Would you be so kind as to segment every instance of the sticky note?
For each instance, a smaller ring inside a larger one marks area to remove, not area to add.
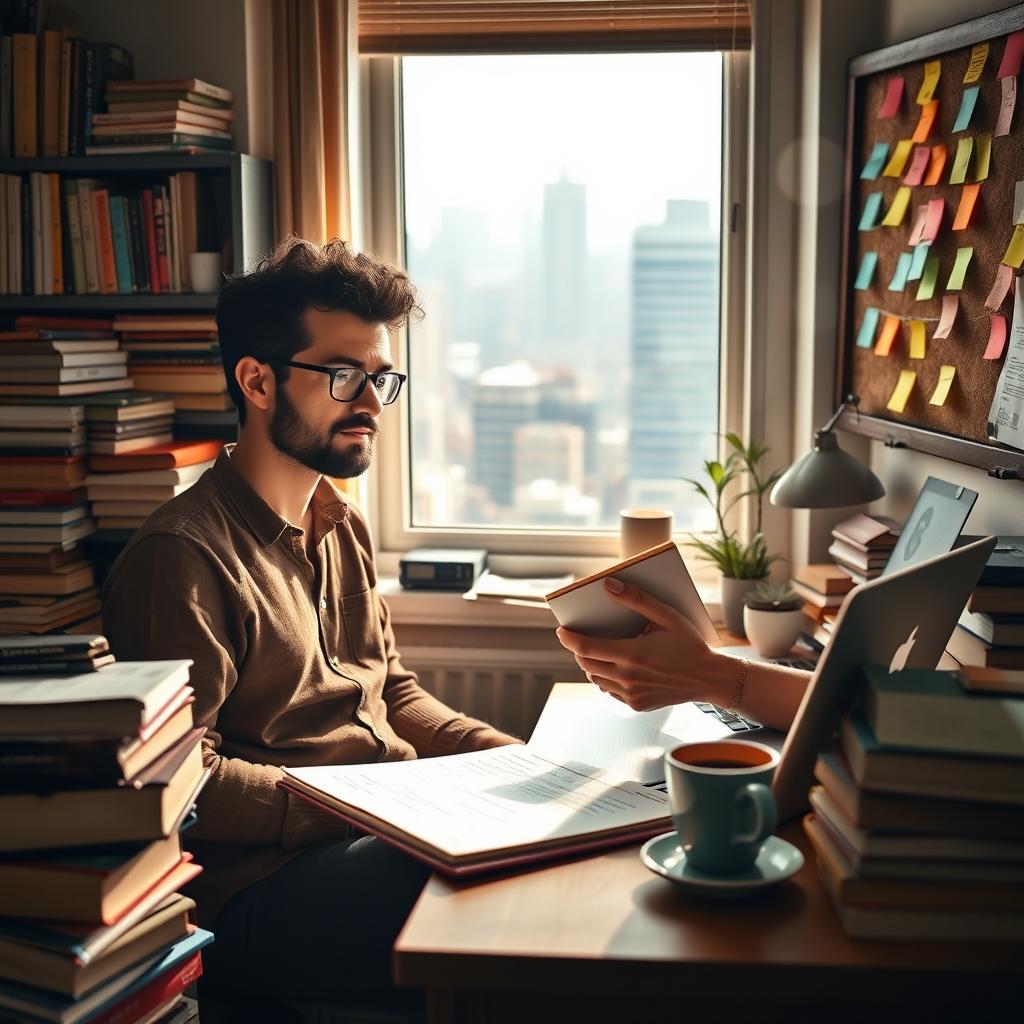
[[[874,338],[880,315],[880,311],[876,308],[870,307],[865,310],[864,316],[858,334],[856,342],[857,347],[866,348],[871,348],[874,343]]]
[[[966,179],[967,172],[974,142],[972,136],[959,139],[949,179],[949,184],[963,184]]]
[[[881,192],[868,194],[859,224],[859,230],[868,230],[878,226],[878,217],[880,210],[883,196]]]
[[[930,158],[930,149],[926,146],[918,146],[914,150],[907,172],[903,180],[903,184],[909,186],[917,186],[921,184]]]
[[[955,367],[951,365],[942,365],[940,369],[939,379],[928,404],[939,406],[944,405],[955,377]]]
[[[904,89],[904,78],[900,76],[893,76],[888,79],[885,95],[879,110],[878,118],[885,119],[894,117],[899,109]]]
[[[959,294],[945,294],[942,301],[942,309],[939,322],[933,335],[933,339],[945,339],[949,337],[957,315],[959,304]]]
[[[948,153],[947,147],[943,144],[935,145],[931,150],[931,157],[928,169],[923,184],[927,186],[939,185],[947,159]]]
[[[944,200],[940,199],[935,199],[928,202],[928,210],[920,241],[933,242],[936,238],[940,228],[945,206]]]
[[[925,358],[926,348],[926,333],[924,321],[918,320],[911,320],[909,324],[910,330],[910,337],[909,352],[910,358],[919,360]]]
[[[953,131],[958,132],[966,130],[969,126],[977,101],[980,90],[980,86],[971,86],[964,90],[958,114],[953,127]]]
[[[923,105],[918,123],[912,136],[912,142],[917,143],[922,143],[926,141],[930,134],[938,112],[939,101],[934,99]]]
[[[910,236],[907,244],[915,246],[921,242],[924,229],[927,221],[928,209],[928,203],[917,206],[914,223]]]
[[[985,302],[986,309],[994,312],[1000,308],[1013,282],[1014,277],[1013,268],[1004,264],[1000,264],[991,290]]]
[[[872,180],[877,179],[888,156],[889,148],[889,144],[885,142],[879,142],[874,145],[872,152],[860,175],[862,180]]]
[[[975,152],[976,156],[974,180],[978,182],[984,181],[988,176],[990,167],[992,144],[992,135],[985,133],[977,136],[975,142]]]
[[[905,139],[897,142],[892,155],[883,171],[883,176],[892,177],[900,177],[903,173],[913,145],[913,142],[909,139]]]
[[[875,354],[881,356],[888,356],[890,353],[900,327],[900,318],[895,316],[886,316],[878,341],[875,347]]]
[[[917,105],[924,105],[931,101],[939,81],[941,70],[941,62],[937,60],[926,62],[923,79],[917,97]]]
[[[963,288],[965,276],[973,254],[973,246],[958,247],[954,265],[946,284],[946,291],[959,290]]]
[[[916,378],[916,372],[908,370],[902,370],[895,388],[887,404],[887,410],[902,414],[912,391]]]
[[[1015,77],[1020,73],[1022,61],[1024,57],[1024,29],[1011,34],[1007,38],[1000,66],[997,74],[997,78]]]
[[[919,280],[922,275],[926,260],[930,250],[930,246],[926,243],[921,243],[915,246],[908,276],[908,280]]]
[[[989,51],[989,42],[984,42],[973,46],[968,68],[963,79],[963,84],[970,84],[979,80],[983,71]]]
[[[1011,129],[1013,116],[1015,108],[1017,91],[1017,81],[1015,77],[1001,79],[1002,94],[999,112],[994,133],[995,137],[1005,137]]]
[[[896,227],[902,224],[911,196],[911,188],[901,185],[897,190],[889,209],[882,222],[882,226]]]
[[[1019,224],[1024,222],[1024,180],[1020,180],[1015,185],[1013,212],[1013,224]]]
[[[912,261],[912,254],[904,252],[899,255],[896,268],[892,278],[888,286],[888,291],[903,291],[906,286]]]
[[[1019,270],[1023,261],[1024,263],[1024,224],[1017,224],[1005,254],[1001,262],[1006,265]]]
[[[872,280],[877,263],[878,257],[877,252],[866,252],[863,257],[855,283],[854,287],[858,290],[863,290],[869,288]]]
[[[939,259],[935,256],[931,256],[927,260],[916,296],[916,301],[922,301],[929,300],[933,297],[935,288],[937,283],[939,267]]]
[[[964,184],[959,203],[952,227],[955,232],[968,228],[977,200],[981,186],[976,184]]]
[[[983,355],[985,360],[996,360],[1000,358],[1006,343],[1007,331],[1007,325],[1005,316],[998,314],[990,314],[990,333],[987,347]]]

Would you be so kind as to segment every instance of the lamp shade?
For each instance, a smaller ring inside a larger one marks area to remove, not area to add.
[[[830,508],[866,503],[884,496],[885,490],[881,482],[871,470],[841,449],[834,433],[822,431],[815,434],[813,449],[790,467],[779,480],[773,489],[770,498],[772,505],[796,508]]]

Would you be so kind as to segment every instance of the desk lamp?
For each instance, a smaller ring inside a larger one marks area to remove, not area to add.
[[[834,429],[843,412],[849,407],[857,408],[860,398],[852,394],[847,396],[834,415],[822,429],[815,432],[812,450],[788,468],[771,492],[770,499],[772,505],[795,508],[830,508],[865,503],[878,499],[885,494],[884,486],[872,471],[840,448]]]

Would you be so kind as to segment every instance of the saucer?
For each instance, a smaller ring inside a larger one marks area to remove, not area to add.
[[[804,864],[803,854],[795,846],[776,836],[771,836],[766,839],[753,865],[746,871],[733,875],[714,875],[699,871],[687,864],[685,852],[680,848],[677,833],[672,831],[651,839],[641,848],[640,857],[645,866],[653,872],[684,887],[710,892],[736,894],[763,889],[788,879],[797,873]]]

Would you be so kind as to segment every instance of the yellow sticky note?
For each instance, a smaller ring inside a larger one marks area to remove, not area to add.
[[[939,102],[933,99],[922,106],[921,113],[918,124],[915,130],[911,141],[915,143],[924,143],[928,138],[937,115]]]
[[[972,49],[969,65],[963,80],[963,84],[971,84],[979,80],[983,71],[989,51],[989,42],[984,42],[974,46]]]
[[[944,405],[955,377],[955,367],[950,365],[941,365],[939,379],[932,395],[928,404],[939,406]]]
[[[965,275],[973,255],[973,246],[958,248],[953,268],[947,281],[946,291],[956,291],[962,289],[964,284]]]
[[[887,404],[887,409],[897,413],[903,412],[916,380],[916,372],[908,370],[902,370],[895,388]]]
[[[883,172],[883,176],[894,177],[898,177],[902,176],[906,164],[910,156],[913,145],[912,139],[905,139],[897,142],[892,155]]]
[[[917,104],[922,106],[930,102],[932,99],[940,77],[941,71],[941,61],[931,61],[925,63],[924,77],[917,98]]]
[[[974,141],[972,137],[964,137],[959,140],[949,180],[949,184],[963,184],[966,179],[967,171],[973,148]]]
[[[990,134],[977,135],[975,143],[976,160],[974,180],[979,183],[988,177],[991,157],[992,138]]]
[[[1024,224],[1019,224],[1015,226],[1013,235],[1005,254],[1001,262],[1006,265],[1014,268],[1019,269],[1024,261]]]
[[[902,223],[911,198],[911,187],[901,186],[897,191],[891,205],[882,222],[882,226],[895,227]]]
[[[910,337],[909,354],[911,359],[924,359],[926,352],[926,341],[925,322],[918,320],[912,320],[910,323]]]

